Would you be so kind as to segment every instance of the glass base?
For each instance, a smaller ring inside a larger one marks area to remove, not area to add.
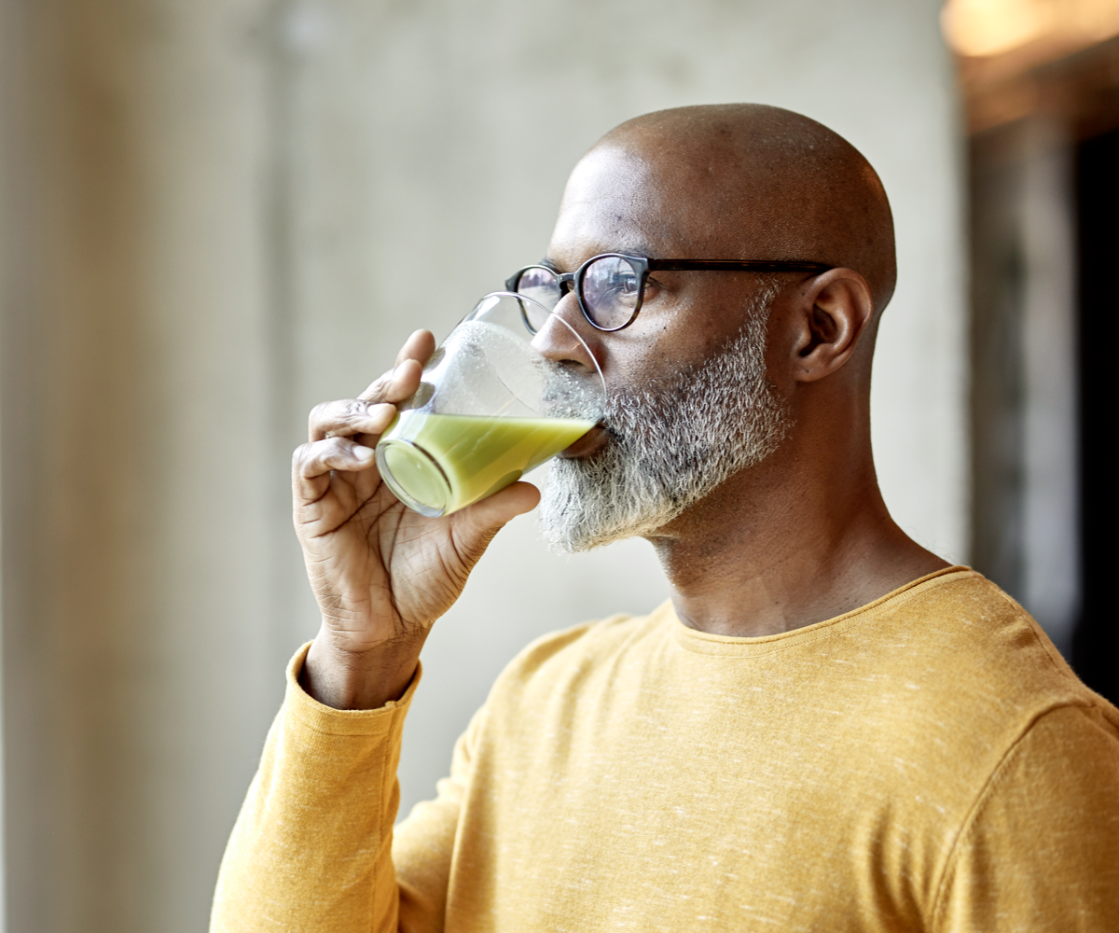
[[[426,517],[440,517],[445,514],[452,497],[452,490],[448,479],[436,460],[421,448],[406,440],[392,439],[382,441],[376,448],[376,461],[381,477],[396,497],[408,507]]]

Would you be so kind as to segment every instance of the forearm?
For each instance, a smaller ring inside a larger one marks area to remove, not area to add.
[[[378,933],[397,930],[398,893],[391,855],[392,830],[399,799],[396,776],[403,719],[414,687],[408,687],[400,701],[372,711],[346,712],[328,709],[312,700],[289,678],[288,697],[269,734],[261,765],[234,829],[221,868],[211,923],[211,933],[278,933],[295,929],[328,933]],[[288,675],[298,676],[305,652],[299,652]]]

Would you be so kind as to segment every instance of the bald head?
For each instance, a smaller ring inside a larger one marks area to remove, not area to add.
[[[861,274],[868,282],[877,313],[885,307],[893,292],[896,274],[892,217],[885,191],[875,171],[856,149],[831,130],[807,117],[779,108],[751,103],[687,107],[655,112],[628,121],[604,136],[577,167],[564,201],[591,195],[594,187],[581,184],[581,177],[599,172],[602,162],[624,160],[640,188],[645,214],[658,216],[662,243],[668,237],[679,252],[674,258],[807,260],[850,268]]]

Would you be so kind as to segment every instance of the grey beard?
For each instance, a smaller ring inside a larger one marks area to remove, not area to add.
[[[763,289],[746,312],[744,325],[737,336],[714,357],[675,373],[655,388],[632,391],[610,398],[604,424],[612,435],[606,447],[587,459],[554,460],[539,512],[543,536],[551,546],[574,554],[630,537],[651,535],[703,499],[733,475],[766,459],[776,448],[791,426],[787,403],[766,380],[765,353],[767,322],[776,287]]]

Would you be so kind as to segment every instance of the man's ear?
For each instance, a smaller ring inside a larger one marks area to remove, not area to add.
[[[873,303],[869,287],[861,275],[849,268],[836,268],[823,273],[807,283],[798,303],[793,346],[793,378],[800,382],[811,382],[821,379],[842,367],[854,352],[860,338],[873,317]]]

